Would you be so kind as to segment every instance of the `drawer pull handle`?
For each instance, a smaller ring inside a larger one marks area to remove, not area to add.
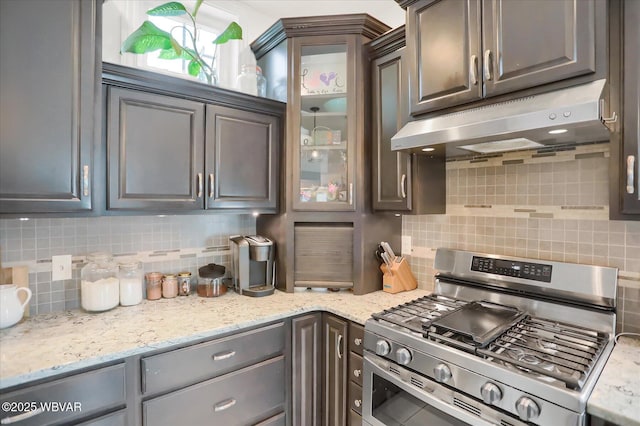
[[[489,49],[485,51],[484,56],[484,79],[488,81],[492,80],[492,76],[491,69],[492,68],[491,59],[492,53]]]
[[[209,176],[209,198],[213,198],[214,194],[214,177],[213,173],[210,173]]]
[[[212,357],[214,361],[215,361],[225,360],[235,356],[236,352],[234,351],[226,351],[228,352],[223,352],[215,354]]]
[[[353,371],[353,375],[356,377],[360,377],[361,375],[361,371],[360,369],[356,369]]]
[[[626,192],[629,194],[633,194],[635,189],[634,179],[635,161],[635,156],[629,155],[627,158],[627,177]]]
[[[472,85],[477,85],[478,83],[478,75],[477,71],[478,59],[476,55],[471,55],[469,66],[469,70],[470,80]]]
[[[232,398],[221,402],[214,405],[214,412],[218,412],[223,411],[235,405],[237,401]]]
[[[354,339],[354,343],[356,346],[360,346],[362,343],[362,339],[360,338],[356,338]]]
[[[197,198],[201,198],[202,197],[203,189],[203,175],[202,173],[198,173],[197,176]]]
[[[359,408],[361,407],[362,403],[363,402],[359,399],[355,400],[354,401],[354,405]]]
[[[82,179],[83,195],[88,197],[89,193],[89,166],[84,164],[83,169],[83,175]]]
[[[11,424],[19,422],[33,417],[43,413],[43,408],[39,407],[34,410],[25,412],[14,416],[4,418],[0,420],[0,424],[4,425],[7,424]]]

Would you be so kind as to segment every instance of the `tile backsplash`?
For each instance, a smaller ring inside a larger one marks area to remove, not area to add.
[[[481,252],[615,267],[619,269],[618,330],[640,332],[640,221],[608,221],[608,144],[591,144],[566,150],[526,151],[447,162],[447,213],[443,215],[403,216],[403,235],[412,239],[411,266],[421,288],[431,288],[433,284],[433,256],[437,247],[447,247]],[[0,251],[3,266],[28,265],[30,286],[34,294],[30,307],[31,315],[80,307],[80,269],[87,254],[96,251],[107,251],[117,256],[136,256],[142,260],[145,271],[177,272],[186,270],[197,276],[197,267],[213,262],[230,267],[229,235],[255,233],[255,218],[249,215],[183,215],[177,216],[126,216],[49,219],[0,219]],[[64,281],[51,281],[51,256],[69,254],[74,258],[73,279]]]
[[[608,221],[608,175],[609,145],[604,143],[578,146],[572,149],[557,151],[526,151],[448,162],[446,170],[447,186],[447,213],[442,215],[403,216],[403,235],[412,239],[411,264],[420,286],[427,289],[433,287],[433,258],[436,248],[444,247],[496,254],[615,267],[619,269],[618,314],[617,330],[640,332],[640,221]]]
[[[153,271],[172,272],[188,271],[197,277],[197,268],[212,262],[230,268],[229,236],[237,234],[249,235],[255,233],[255,218],[250,215],[187,215],[183,216],[132,216],[48,219],[0,219],[0,240],[2,266],[29,265],[29,281],[33,296],[30,305],[30,315],[78,308],[80,299],[80,272],[86,254],[97,251],[106,251],[113,254],[116,261],[125,257],[135,257],[142,261],[145,272]],[[51,281],[51,255],[72,254],[73,260],[72,280]]]

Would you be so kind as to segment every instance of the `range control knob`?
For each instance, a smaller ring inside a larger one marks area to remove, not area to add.
[[[540,409],[538,405],[532,399],[528,397],[522,396],[516,402],[515,407],[517,412],[520,419],[524,421],[530,421],[536,418],[540,415]]]
[[[375,350],[377,355],[384,356],[389,354],[391,350],[391,346],[390,345],[387,341],[383,340],[378,340],[376,343],[376,348]]]
[[[436,381],[444,383],[450,380],[452,376],[451,370],[450,369],[446,364],[442,363],[439,363],[434,369],[434,377]]]
[[[396,359],[399,364],[403,365],[407,365],[411,362],[412,358],[412,356],[409,350],[405,348],[398,348],[396,352]]]
[[[491,382],[488,382],[481,386],[481,394],[483,401],[487,404],[494,404],[502,399],[502,393],[499,387],[495,384]]]

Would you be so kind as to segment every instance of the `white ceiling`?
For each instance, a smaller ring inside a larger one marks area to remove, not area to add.
[[[358,13],[367,13],[391,27],[395,28],[405,23],[405,11],[393,0],[204,0],[208,4],[225,10],[241,18],[239,22],[243,22],[243,29],[246,28],[247,18],[250,22],[250,36],[256,36],[262,33],[281,17],[298,17]]]
[[[395,0],[238,0],[238,2],[246,4],[252,8],[275,18],[284,17],[295,17],[352,13],[367,13],[394,28],[405,23],[405,11],[397,4]]]

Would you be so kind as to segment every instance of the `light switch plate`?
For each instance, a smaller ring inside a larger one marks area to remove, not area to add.
[[[411,255],[412,247],[412,241],[411,236],[407,236],[403,235],[402,237],[401,235],[401,253],[404,255]]]
[[[59,255],[57,256],[52,256],[52,281],[67,280],[72,278],[72,255]]]

